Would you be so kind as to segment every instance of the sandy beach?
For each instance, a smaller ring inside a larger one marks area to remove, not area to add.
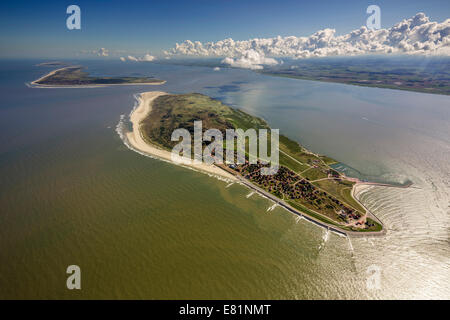
[[[127,133],[127,140],[134,148],[142,152],[173,163],[180,165],[180,164],[173,162],[171,156],[171,152],[164,150],[146,142],[142,136],[140,129],[140,122],[150,113],[152,106],[152,101],[156,98],[162,95],[166,95],[167,93],[159,91],[154,91],[150,92],[145,92],[140,94],[139,99],[139,103],[136,109],[131,113],[130,118],[133,130]],[[219,176],[233,181],[237,181],[236,177],[216,166],[203,163],[197,164],[191,163],[193,164],[184,164],[181,166],[189,167],[210,174]]]
[[[46,78],[55,74],[56,72],[64,70],[70,67],[64,67],[52,71],[45,75],[31,82],[31,85],[36,86],[45,86],[38,83],[40,81],[41,81]]]

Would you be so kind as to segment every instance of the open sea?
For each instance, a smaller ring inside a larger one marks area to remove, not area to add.
[[[118,86],[102,88],[30,88],[25,84],[55,68],[35,66],[35,60],[1,60],[0,68],[0,298],[49,299],[188,299],[391,299],[450,298],[450,96],[446,96],[272,77],[246,70],[180,66],[145,63],[81,61],[93,75],[152,75],[168,82],[160,86]],[[382,238],[346,238],[330,233],[277,207],[270,211],[271,201],[251,193],[246,187],[141,155],[127,148],[120,134],[128,127],[127,118],[135,103],[134,94],[153,90],[175,93],[201,92],[266,120],[270,125],[315,152],[327,155],[340,161],[338,167],[352,175],[373,181],[403,184],[412,181],[411,188],[371,187],[358,195],[362,202],[386,224],[388,234]],[[66,269],[70,264],[81,267],[81,290],[68,290]]]

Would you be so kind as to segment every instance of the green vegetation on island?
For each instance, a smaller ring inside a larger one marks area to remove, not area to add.
[[[165,81],[149,77],[96,77],[90,76],[87,72],[83,71],[81,66],[73,66],[54,70],[47,75],[33,82],[34,85],[57,86],[79,86],[112,85],[143,84],[141,85],[150,84],[163,84]]]
[[[260,170],[264,165],[259,162],[255,164],[248,164],[248,146],[246,146],[246,164],[222,164],[217,165],[225,170],[251,182],[267,193],[277,197],[304,214],[347,231],[379,231],[383,228],[377,221],[367,218],[367,212],[352,195],[351,191],[355,182],[347,180],[345,176],[328,166],[336,161],[328,157],[314,154],[284,135],[280,135],[279,158],[280,166],[278,172],[272,175],[261,175]],[[145,140],[162,148],[170,150],[180,142],[171,140],[172,132],[178,128],[187,129],[193,136],[194,130],[194,121],[202,120],[202,132],[211,129],[219,129],[225,137],[226,129],[269,129],[268,124],[263,120],[228,106],[219,101],[198,93],[172,95],[160,95],[152,103],[152,108],[150,112],[140,125],[141,132]],[[223,143],[224,155],[227,148],[233,148],[236,154],[236,144],[227,147],[225,139]],[[210,142],[203,141],[203,148]]]

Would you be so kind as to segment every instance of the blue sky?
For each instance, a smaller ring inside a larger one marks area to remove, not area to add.
[[[149,0],[133,0],[119,1],[113,0],[79,1],[20,1],[2,1],[0,5],[0,57],[75,57],[81,50],[92,50],[104,47],[111,51],[160,54],[161,50],[168,49],[185,40],[216,41],[230,37],[236,40],[290,35],[307,36],[322,28],[335,28],[338,35],[356,29],[365,24],[367,16],[365,10],[369,4],[380,5],[382,17],[382,27],[386,28],[419,12],[424,12],[434,21],[441,22],[450,17],[450,1],[434,0],[422,1],[408,0],[368,1],[354,0],[330,1],[320,0],[310,1],[220,0],[153,1]],[[82,17],[81,23],[82,29],[69,31],[66,27],[66,7],[72,4],[80,5]]]

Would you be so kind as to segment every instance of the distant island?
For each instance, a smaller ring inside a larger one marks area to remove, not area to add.
[[[402,60],[395,58],[388,59],[384,58],[372,58],[308,59],[288,62],[279,66],[268,67],[258,72],[268,75],[327,82],[341,83],[353,85],[404,90],[437,94],[450,95],[450,59],[429,59],[405,58]]]
[[[67,64],[63,62],[59,61],[51,61],[49,62],[45,62],[37,64],[36,66],[52,67],[56,67],[58,66],[62,67],[63,66],[67,66]]]
[[[87,72],[83,71],[83,66],[69,66],[55,70],[40,78],[32,82],[31,85],[38,87],[81,87],[79,86],[88,87],[99,86],[122,85],[157,85],[164,84],[166,81],[148,77],[96,77],[90,76]],[[50,65],[54,66],[54,61]]]
[[[337,161],[328,157],[314,154],[286,136],[280,135],[280,168],[276,174],[265,176],[260,174],[262,164],[227,164],[208,165],[204,163],[188,165],[203,171],[224,177],[233,181],[241,182],[253,190],[272,200],[277,204],[298,215],[336,232],[347,234],[381,235],[385,233],[382,223],[361,204],[353,195],[355,184],[362,184],[357,179],[349,178],[329,166]],[[175,128],[184,128],[193,133],[194,120],[203,120],[203,132],[210,128],[219,129],[222,133],[227,129],[269,129],[268,124],[263,120],[228,106],[219,101],[198,93],[182,94],[169,94],[162,92],[147,92],[140,95],[138,106],[130,116],[134,131],[127,133],[127,139],[132,147],[145,153],[170,161],[172,148],[177,142],[171,141],[171,134]],[[225,141],[223,147],[225,153],[227,147]]]

